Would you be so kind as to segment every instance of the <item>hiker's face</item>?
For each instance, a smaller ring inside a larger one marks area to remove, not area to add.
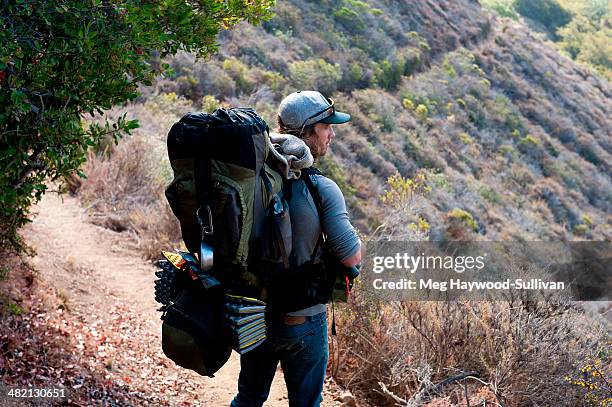
[[[311,151],[314,147],[316,156],[321,156],[325,155],[333,138],[335,138],[335,133],[333,129],[331,124],[317,123],[314,128],[314,133],[312,138],[312,142]]]

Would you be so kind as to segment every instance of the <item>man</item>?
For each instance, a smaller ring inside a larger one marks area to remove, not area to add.
[[[279,360],[282,367],[288,391],[290,407],[306,407],[319,406],[322,399],[321,395],[328,357],[326,304],[318,303],[298,311],[268,316],[268,338],[264,344],[241,356],[241,369],[238,386],[238,393],[232,402],[231,407],[262,406],[267,397]],[[293,241],[291,268],[298,268],[314,258],[314,263],[320,262],[321,252],[318,242],[323,232],[327,237],[327,243],[332,253],[347,267],[356,266],[361,260],[361,243],[349,220],[343,195],[335,182],[321,175],[314,175],[314,184],[321,199],[322,219],[320,219],[315,201],[303,179],[292,182],[290,209]],[[315,160],[325,155],[335,135],[332,125],[347,123],[351,115],[336,111],[332,100],[315,91],[301,91],[290,94],[281,102],[278,112],[278,132],[294,135],[302,139],[310,149]]]

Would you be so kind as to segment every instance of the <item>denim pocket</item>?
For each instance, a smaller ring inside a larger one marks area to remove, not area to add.
[[[327,325],[325,317],[320,320],[318,318],[311,322],[314,326],[303,335],[300,338],[300,345],[305,359],[310,360],[328,359]]]
[[[297,352],[310,343],[312,338],[317,335],[317,331],[319,328],[319,323],[314,321],[308,321],[299,325],[276,327],[271,327],[269,330],[269,340],[277,351],[284,352]]]

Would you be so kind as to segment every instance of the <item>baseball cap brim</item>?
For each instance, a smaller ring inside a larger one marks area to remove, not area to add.
[[[335,111],[335,113],[319,121],[320,123],[333,124],[342,124],[347,122],[351,120],[351,116],[349,114],[337,111]]]

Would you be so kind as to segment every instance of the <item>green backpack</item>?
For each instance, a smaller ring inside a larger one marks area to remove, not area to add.
[[[265,300],[267,296],[264,268],[282,270],[287,268],[291,245],[291,226],[287,204],[282,198],[283,178],[266,163],[270,144],[268,126],[253,109],[245,108],[217,109],[213,114],[189,113],[173,125],[168,135],[168,153],[175,177],[165,192],[172,211],[179,220],[183,239],[190,253],[165,255],[156,283],[156,294],[165,293],[159,301],[163,302],[162,349],[166,356],[181,366],[211,377],[228,360],[232,346],[239,351],[246,351],[265,339],[265,327],[251,334],[246,330],[241,337],[235,335],[226,322],[225,302],[228,294]],[[202,267],[206,256],[206,267]]]
[[[288,257],[291,251],[291,232],[288,208],[282,197],[283,179],[279,173],[266,164],[269,146],[269,131],[267,123],[251,108],[234,108],[230,109],[217,109],[213,114],[189,113],[172,127],[168,136],[168,152],[175,178],[165,191],[169,203],[180,224],[183,239],[190,253],[199,253],[201,242],[208,244],[214,251],[214,274],[229,292],[266,300],[265,284],[259,272],[261,262],[288,267]]]

